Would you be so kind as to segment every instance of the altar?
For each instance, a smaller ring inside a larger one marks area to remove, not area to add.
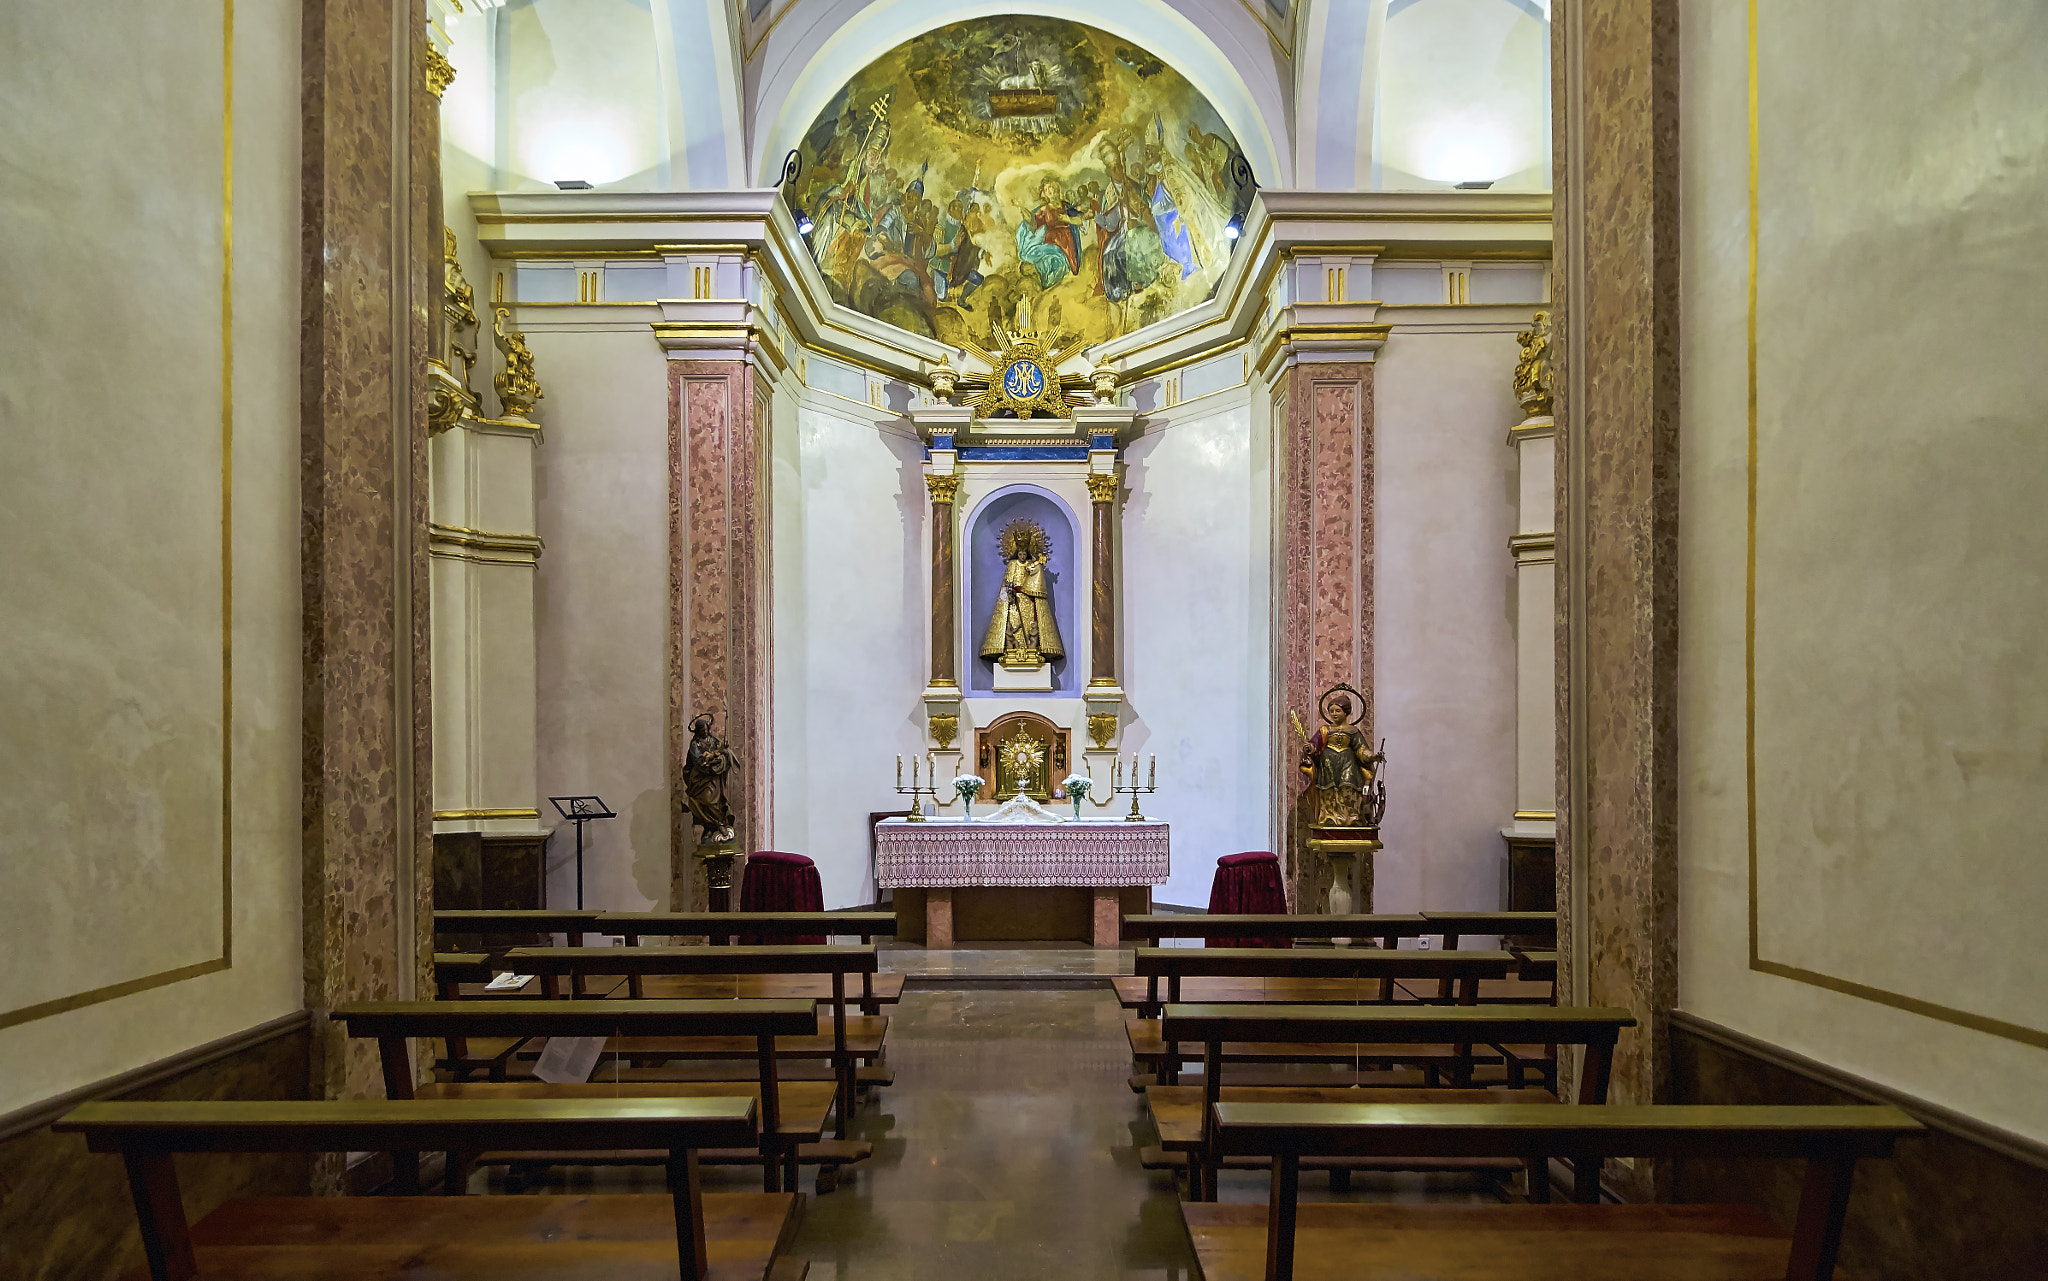
[[[1109,948],[1118,947],[1122,914],[1149,912],[1151,887],[1166,881],[1170,870],[1169,823],[1158,821],[1085,820],[1042,824],[1008,824],[935,817],[921,822],[890,818],[877,825],[877,885],[895,893],[899,938],[922,939],[927,947],[948,948],[960,941],[1071,939]]]

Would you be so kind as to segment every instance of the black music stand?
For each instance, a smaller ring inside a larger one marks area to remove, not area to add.
[[[564,819],[574,823],[576,828],[577,910],[584,910],[583,876],[584,827],[587,822],[598,819],[609,819],[617,817],[598,796],[573,796],[569,797],[549,797],[550,801]]]

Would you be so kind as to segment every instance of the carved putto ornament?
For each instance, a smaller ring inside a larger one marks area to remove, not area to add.
[[[1514,393],[1527,418],[1545,418],[1553,415],[1553,375],[1550,358],[1550,341],[1551,329],[1549,313],[1541,311],[1534,314],[1531,328],[1516,335],[1522,353],[1514,375]]]

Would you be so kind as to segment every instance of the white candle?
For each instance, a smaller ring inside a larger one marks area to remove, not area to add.
[[[902,790],[902,778],[903,774],[902,767],[902,758],[901,754],[896,754],[896,787],[899,792]]]
[[[1156,753],[1150,757],[1148,779],[1148,787],[1152,787],[1156,788]]]

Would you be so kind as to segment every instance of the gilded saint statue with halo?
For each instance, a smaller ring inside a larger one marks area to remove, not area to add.
[[[1055,618],[1047,578],[1050,544],[1046,532],[1035,522],[1019,518],[1006,525],[998,534],[998,547],[1005,566],[1003,580],[979,654],[1014,670],[1035,670],[1051,660],[1065,655]]]

